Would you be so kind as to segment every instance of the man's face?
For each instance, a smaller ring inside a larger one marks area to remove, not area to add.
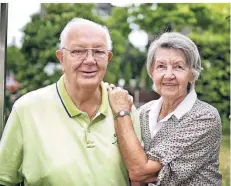
[[[68,82],[74,89],[79,87],[84,88],[90,88],[99,86],[100,82],[102,81],[106,71],[107,67],[108,61],[110,61],[112,57],[112,53],[107,50],[106,36],[104,32],[100,29],[90,25],[82,25],[77,27],[76,26],[72,26],[69,31],[64,43],[64,49],[56,51],[56,54],[62,64],[62,68],[66,76]],[[93,48],[93,50],[89,49],[90,50],[85,50],[85,48]]]

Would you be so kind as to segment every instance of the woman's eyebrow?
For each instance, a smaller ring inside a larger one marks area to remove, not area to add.
[[[158,60],[154,63],[156,64],[157,63],[165,64],[167,62],[164,60]]]

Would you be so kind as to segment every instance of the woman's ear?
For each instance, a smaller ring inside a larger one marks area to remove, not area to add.
[[[193,72],[191,72],[191,78],[190,76],[189,82],[190,84],[194,84],[195,80],[195,76]]]

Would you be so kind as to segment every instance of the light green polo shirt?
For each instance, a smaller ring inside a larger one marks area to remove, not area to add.
[[[109,104],[107,91],[103,82],[101,83],[102,93],[102,102],[98,112],[92,120],[89,120],[87,114],[81,111],[74,105],[65,89],[62,76],[57,83],[29,93],[21,97],[14,105],[10,116],[7,122],[0,144],[0,184],[7,185],[13,185],[24,180],[25,186],[128,186],[128,173],[121,156],[118,145],[116,141],[113,115]],[[139,139],[141,138],[138,114],[135,108],[133,108],[132,115],[135,130]]]

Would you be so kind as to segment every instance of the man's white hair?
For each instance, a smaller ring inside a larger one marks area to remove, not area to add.
[[[112,50],[112,43],[108,28],[105,26],[101,25],[97,23],[86,19],[80,18],[73,18],[72,20],[68,22],[62,31],[60,35],[60,48],[61,50],[64,46],[65,40],[71,27],[74,26],[85,24],[91,25],[92,26],[96,26],[94,27],[102,29],[102,32],[103,30],[106,36],[107,48],[108,50]]]

